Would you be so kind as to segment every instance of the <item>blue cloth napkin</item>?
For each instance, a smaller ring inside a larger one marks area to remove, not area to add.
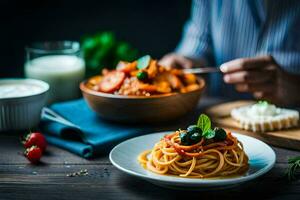
[[[76,127],[64,125],[50,120],[44,119],[42,120],[40,128],[46,136],[46,138],[49,143],[65,149],[86,158],[101,154],[105,154],[116,144],[128,138],[143,134],[152,132],[156,130],[162,130],[159,128],[147,127],[139,125],[129,125],[112,122],[101,119],[96,113],[91,110],[83,99],[60,103],[55,104],[49,107],[53,111],[72,123],[76,125]]]

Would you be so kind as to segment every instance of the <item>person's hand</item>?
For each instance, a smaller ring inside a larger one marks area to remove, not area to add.
[[[300,75],[296,75],[285,72],[280,67],[275,61],[272,56],[260,56],[262,57],[246,58],[242,58],[230,61],[221,65],[220,69],[224,74],[223,78],[226,83],[230,84],[234,84],[237,91],[242,92],[249,92],[253,94],[257,99],[263,99],[279,105],[300,105]]]
[[[178,54],[172,53],[170,53],[166,55],[161,59],[160,58],[159,64],[163,66],[175,68],[192,68],[194,63],[193,60]]]

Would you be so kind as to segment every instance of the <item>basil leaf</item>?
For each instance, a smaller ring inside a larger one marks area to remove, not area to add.
[[[148,55],[146,55],[142,57],[137,60],[137,68],[139,69],[143,69],[147,67],[148,67],[149,63],[150,65],[151,57]]]
[[[214,131],[210,129],[211,130],[206,131],[203,135],[206,139],[210,139],[214,138],[216,134],[215,131]]]
[[[264,100],[260,100],[260,102],[259,100],[257,104],[261,106],[268,106],[270,104],[268,102]]]
[[[211,129],[211,122],[208,116],[204,114],[201,114],[198,119],[197,126],[202,130],[202,134],[203,134]]]

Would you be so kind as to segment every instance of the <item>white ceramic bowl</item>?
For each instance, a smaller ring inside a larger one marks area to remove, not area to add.
[[[38,125],[41,117],[41,111],[46,102],[47,98],[47,93],[49,89],[49,85],[45,82],[38,80],[32,79],[12,78],[7,79],[0,79],[0,131],[17,130],[24,130],[32,128]]]

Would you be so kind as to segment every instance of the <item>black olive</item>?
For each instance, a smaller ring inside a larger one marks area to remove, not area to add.
[[[181,144],[186,145],[188,145],[188,142],[187,133],[183,131],[180,131],[179,137],[180,137]]]
[[[191,145],[197,143],[201,140],[202,136],[202,130],[198,127],[196,125],[192,125],[188,127],[187,130],[187,136],[189,145]]]
[[[202,133],[201,129],[195,125],[191,125],[187,128],[187,132],[194,133],[195,132]]]
[[[214,130],[215,131],[215,135],[214,140],[217,141],[224,141],[226,139],[227,135],[226,131],[224,129],[216,127]]]
[[[197,132],[193,133],[192,136],[191,134],[189,138],[192,145],[193,144],[200,142],[202,137],[201,133]]]

